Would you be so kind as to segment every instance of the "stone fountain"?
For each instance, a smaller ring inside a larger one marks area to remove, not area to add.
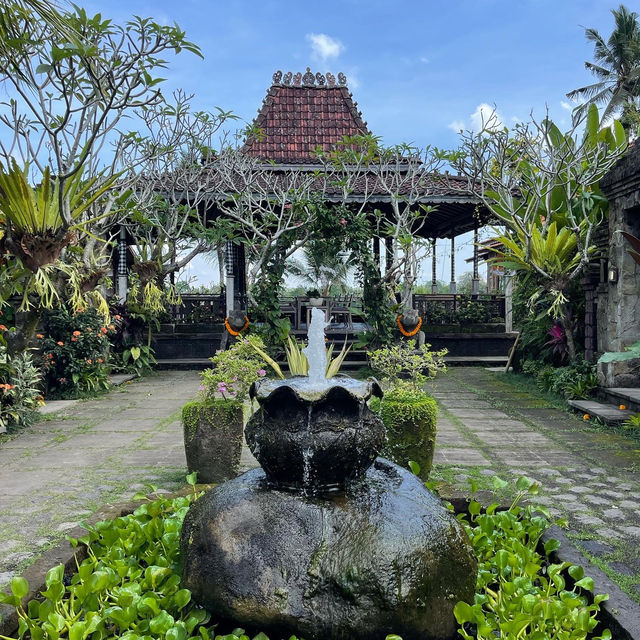
[[[183,578],[194,599],[219,619],[276,637],[294,634],[312,640],[379,639],[392,632],[408,640],[446,639],[457,636],[453,608],[458,600],[473,601],[478,566],[469,541],[453,514],[412,473],[377,456],[385,440],[383,422],[366,406],[370,396],[383,394],[376,381],[363,382],[342,376],[325,379],[324,313],[314,308],[306,353],[310,363],[309,376],[280,381],[260,380],[250,390],[260,407],[245,428],[247,443],[262,466],[214,488],[193,505],[186,516],[182,534]]]

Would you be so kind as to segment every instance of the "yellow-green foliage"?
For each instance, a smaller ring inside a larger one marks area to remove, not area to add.
[[[379,411],[387,432],[388,440],[383,455],[404,466],[408,466],[409,461],[415,461],[420,467],[420,477],[426,480],[431,469],[436,435],[437,416],[438,412],[436,401],[423,391],[394,390],[385,394],[384,398],[371,403],[373,409]]]

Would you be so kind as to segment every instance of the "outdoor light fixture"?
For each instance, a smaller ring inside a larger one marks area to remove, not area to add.
[[[618,269],[615,267],[610,267],[608,271],[608,279],[609,283],[617,283],[618,279]]]

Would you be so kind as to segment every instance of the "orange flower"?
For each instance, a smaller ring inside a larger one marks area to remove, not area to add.
[[[623,411],[627,409],[626,405],[622,404],[620,404],[619,407],[620,410]]]
[[[121,316],[119,315],[115,315],[115,319],[118,320],[122,319],[121,318]]]
[[[53,353],[49,353],[48,355],[47,353],[47,358],[51,359],[52,357],[53,359]]]
[[[90,326],[85,329],[89,332],[93,331],[92,330],[92,329]]]
[[[81,335],[81,331],[75,330],[77,331],[74,331],[72,335],[75,336],[79,336]]]
[[[102,333],[105,334],[107,333],[107,329],[106,327],[102,327],[101,330]]]
[[[73,342],[77,342],[77,338],[76,337],[72,337],[71,340]]]
[[[91,359],[87,359],[86,361],[88,364],[92,364],[92,360]]]
[[[99,363],[103,363],[103,358],[98,358],[97,361]]]
[[[45,337],[41,334],[37,334],[36,336],[38,339],[42,339]]]
[[[586,412],[583,416],[583,420],[587,421],[588,420],[590,419],[590,415],[587,413]]]
[[[64,346],[64,342],[60,341],[58,341],[57,344],[59,346]]]
[[[4,324],[0,324],[0,331],[6,331],[8,330],[6,326]]]
[[[114,331],[115,331],[115,329],[114,325],[109,325],[109,330]]]

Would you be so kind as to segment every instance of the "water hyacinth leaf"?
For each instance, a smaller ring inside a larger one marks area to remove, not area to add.
[[[262,632],[261,632],[254,636],[252,640],[269,640],[268,636]],[[391,636],[394,638],[400,638],[397,636]],[[386,637],[389,638],[389,636]]]
[[[592,578],[588,577],[585,577],[575,582],[577,586],[588,591],[592,592],[594,588],[594,582]]]
[[[154,634],[158,634],[162,635],[166,634],[169,629],[173,626],[175,621],[173,617],[167,611],[162,611],[149,621],[149,627],[150,631]]]
[[[573,579],[577,581],[581,580],[584,576],[584,570],[582,566],[578,565],[573,565],[568,568],[568,573]],[[546,547],[545,550],[546,552]]]
[[[548,555],[559,548],[560,548],[561,544],[559,540],[553,538],[548,540],[544,544],[544,549],[546,554]]]
[[[12,579],[10,585],[11,591],[15,597],[21,599],[27,595],[29,590],[29,586],[27,581],[24,577],[17,576]]]
[[[500,490],[504,488],[508,485],[508,483],[497,476],[494,476],[492,480],[493,487],[496,491]]]
[[[472,607],[466,602],[461,601],[455,604],[454,610],[454,614],[458,623],[461,624],[468,622],[472,622],[476,619]]]
[[[411,471],[414,475],[419,476],[421,468],[419,464],[416,462],[412,460],[408,461],[408,465]]]
[[[196,485],[197,481],[197,470],[192,473],[187,475],[186,478],[186,482],[192,487]]]
[[[187,640],[187,633],[185,627],[181,623],[177,623],[177,624],[168,630],[165,635],[165,640]]]

